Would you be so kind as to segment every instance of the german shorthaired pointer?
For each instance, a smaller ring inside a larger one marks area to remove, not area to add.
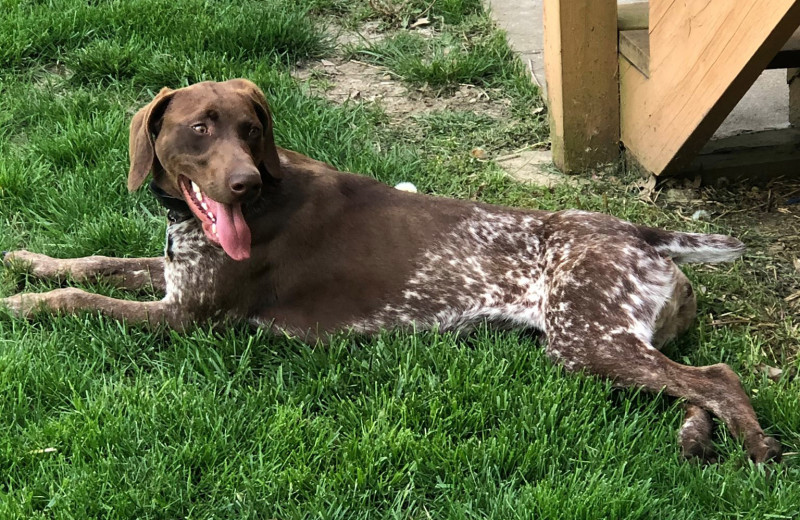
[[[89,282],[101,276],[129,290],[149,285],[166,293],[162,301],[127,302],[69,287],[40,294],[18,294],[1,300],[16,315],[28,317],[38,311],[65,312],[92,311],[130,322],[165,324],[180,329],[200,320],[239,320],[314,342],[340,330],[371,334],[390,328],[467,330],[480,322],[545,331],[548,357],[569,369],[611,378],[617,385],[665,392],[687,400],[687,415],[679,436],[684,456],[711,457],[711,414],[717,415],[744,444],[752,460],[759,462],[780,458],[780,443],[764,434],[736,374],[725,364],[691,368],[662,356],[658,348],[688,327],[696,311],[695,295],[677,263],[732,261],[741,255],[744,245],[732,237],[666,231],[639,226],[610,216],[574,210],[555,212],[521,210],[403,192],[366,177],[348,173],[274,145],[271,116],[263,93],[249,80],[233,80],[219,83],[207,82],[176,90],[164,89],[134,116],[131,126],[128,189],[137,190],[152,172],[151,190],[170,211],[165,257],[138,259],[95,257],[62,260],[24,251],[8,253],[4,262],[23,262],[34,276]]]

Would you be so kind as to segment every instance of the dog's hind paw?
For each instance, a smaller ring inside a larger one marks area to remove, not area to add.
[[[686,437],[681,440],[681,454],[686,460],[703,464],[713,464],[717,462],[717,454],[709,437]]]
[[[775,462],[781,461],[782,449],[781,445],[774,437],[762,436],[760,440],[752,443],[748,443],[747,450],[751,460],[756,463]]]

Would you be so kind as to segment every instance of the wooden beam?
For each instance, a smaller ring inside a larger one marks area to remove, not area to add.
[[[649,78],[649,55],[650,51],[649,34],[648,29],[620,30],[619,37],[619,53],[623,56],[641,72]],[[783,69],[800,67],[800,30],[796,30],[783,46],[767,65],[765,69]]]
[[[619,118],[617,60],[617,0],[544,0],[544,52],[553,160],[557,167],[566,172],[581,172],[599,164],[616,161],[619,156]]]
[[[797,29],[792,35],[786,43],[782,47],[778,53],[770,62],[766,68],[773,69],[778,69],[800,67],[800,29]]]
[[[618,31],[637,30],[647,30],[649,27],[649,2],[637,2],[639,3],[623,4],[618,5]]]
[[[787,70],[787,82],[789,86],[789,122],[792,127],[800,129],[800,68],[791,68]]]
[[[633,30],[621,31],[619,34],[619,54],[624,57],[642,73],[648,78],[650,74],[649,69],[650,52],[649,47],[649,34],[647,30]]]
[[[620,58],[621,138],[628,150],[644,168],[656,174],[675,172],[687,164],[707,141],[747,90],[800,24],[800,0],[739,0],[735,1],[695,0],[688,2],[669,0],[650,0],[649,79],[624,58]]]

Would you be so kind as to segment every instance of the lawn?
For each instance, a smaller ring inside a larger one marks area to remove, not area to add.
[[[772,235],[798,219],[797,209],[778,197],[794,188],[776,184],[768,191],[741,187],[694,189],[699,198],[644,200],[623,163],[593,172],[586,183],[546,187],[519,183],[504,173],[500,157],[547,146],[546,114],[537,91],[477,0],[392,1],[295,0],[0,0],[0,250],[24,248],[56,256],[154,256],[163,251],[164,212],[145,191],[131,195],[125,190],[129,117],[163,86],[177,87],[207,79],[250,78],[262,87],[273,108],[277,144],[389,183],[411,181],[426,193],[541,209],[581,208],[608,212],[637,222],[686,230],[736,233],[751,247],[745,259],[730,265],[686,267],[699,295],[699,317],[691,332],[667,348],[672,359],[695,365],[728,362],[741,375],[763,426],[784,444],[784,462],[754,467],[722,424],[716,430],[721,463],[702,466],[681,461],[675,436],[682,419],[681,404],[665,397],[612,389],[607,381],[567,373],[547,360],[538,339],[528,334],[482,329],[470,336],[388,333],[373,339],[340,336],[317,348],[242,327],[220,332],[204,324],[185,334],[129,326],[91,314],[21,321],[0,312],[0,518],[547,518],[800,518],[800,383],[789,370],[800,367],[800,331],[797,320],[800,275],[791,262],[797,250],[776,248]],[[369,72],[378,79],[367,86],[405,89],[410,94],[373,100],[364,86],[335,97],[345,65]],[[0,275],[0,295],[55,288],[9,268]],[[96,284],[90,290],[127,298],[151,298]],[[710,221],[686,217],[700,206],[709,210]],[[771,380],[761,365],[783,368],[783,376]]]

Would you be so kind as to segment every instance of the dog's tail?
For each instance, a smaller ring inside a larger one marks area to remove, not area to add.
[[[741,256],[745,250],[745,245],[737,239],[726,235],[676,232],[640,226],[639,230],[643,239],[657,250],[671,257],[675,263],[712,263],[733,261]]]

